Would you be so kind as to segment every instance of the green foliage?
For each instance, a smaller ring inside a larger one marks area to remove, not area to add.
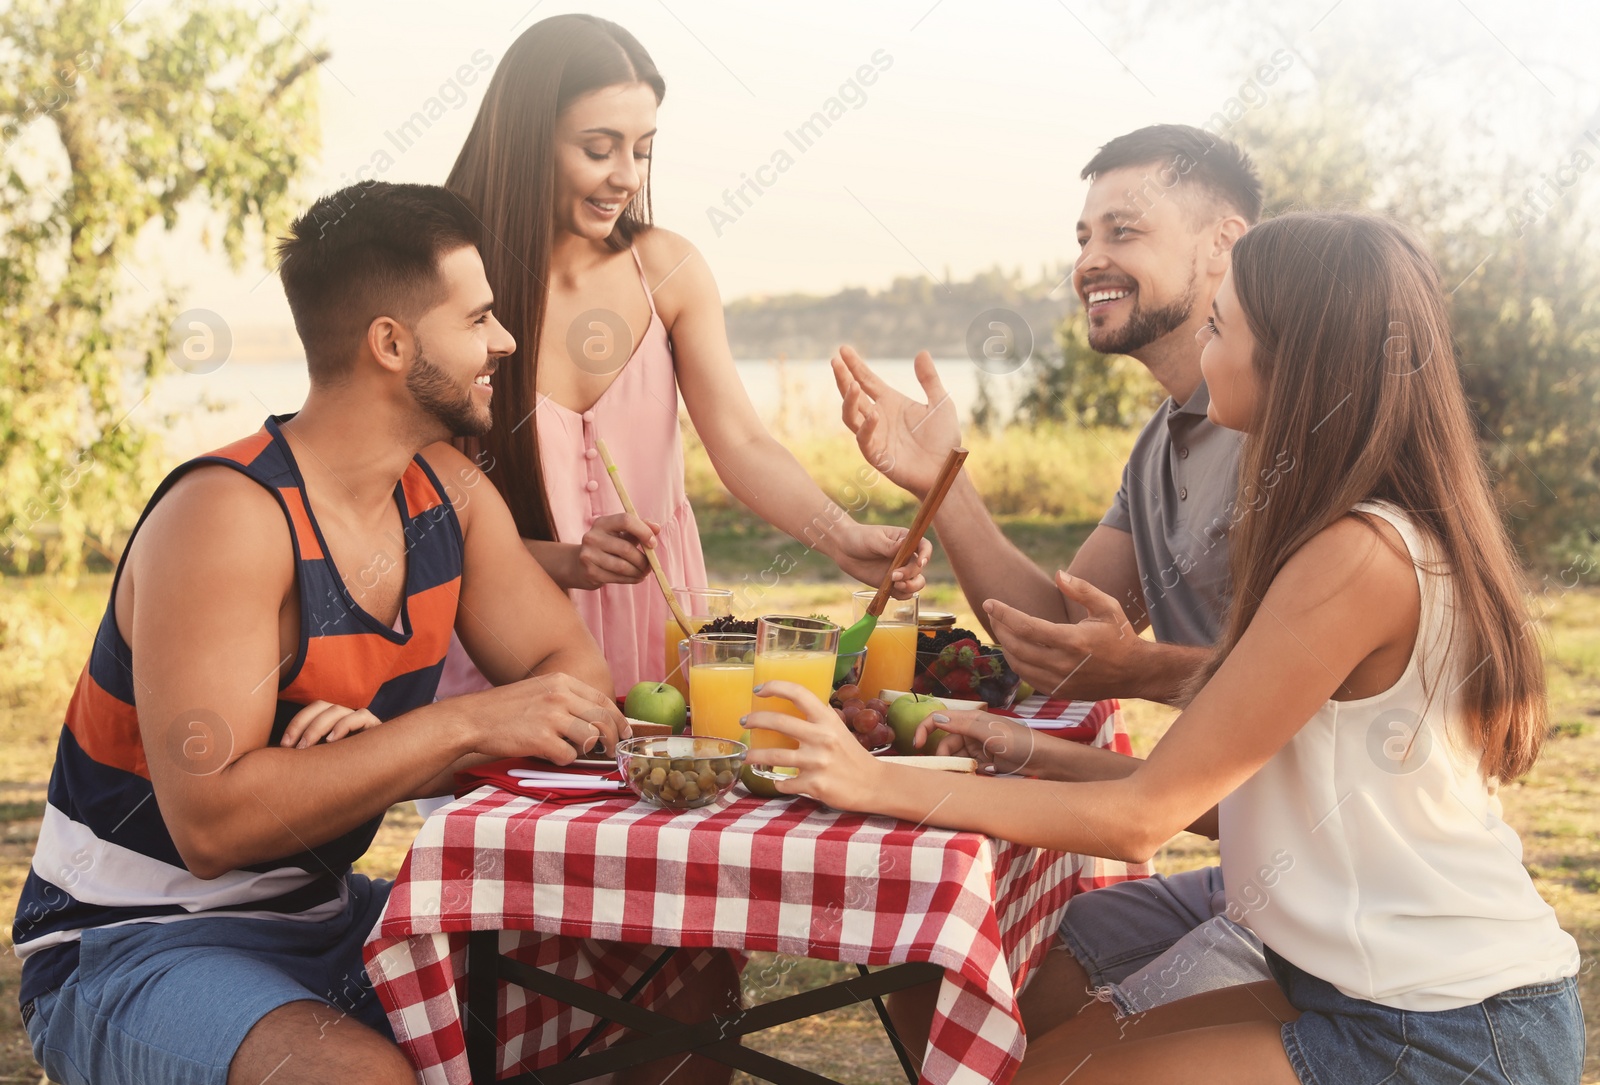
[[[4,683],[0,685],[0,708],[14,707],[43,691],[52,694],[69,689],[74,676],[70,667],[81,662],[81,649],[89,637],[70,620],[73,616],[51,600],[42,597],[42,591],[8,590],[0,593],[0,645],[4,646],[6,662]]]
[[[970,425],[975,432],[987,434],[993,432],[1002,424],[1001,407],[996,401],[990,381],[985,375],[980,375],[977,382],[977,394],[970,412]]]
[[[1312,206],[1360,207],[1389,214],[1418,233],[1429,247],[1449,297],[1454,344],[1439,344],[1438,360],[1456,360],[1479,426],[1482,448],[1507,522],[1527,558],[1543,565],[1595,552],[1600,521],[1600,450],[1593,437],[1600,408],[1600,217],[1572,191],[1559,200],[1528,195],[1527,184],[1539,171],[1498,156],[1485,144],[1461,150],[1398,105],[1368,116],[1366,128],[1336,123],[1338,88],[1323,81],[1316,90],[1290,99],[1277,111],[1246,118],[1238,135],[1263,170],[1271,209]],[[1596,163],[1591,183],[1600,188],[1600,123],[1587,138],[1551,155],[1552,166],[1587,147]]]
[[[1437,11],[1403,5],[1331,5],[1321,0],[1213,0],[1200,27],[1179,0],[1102,4],[1127,28],[1178,27],[1191,48],[1199,42],[1239,73],[1241,95],[1231,102],[1202,103],[1187,120],[1242,144],[1264,177],[1267,216],[1295,209],[1367,209],[1391,215],[1418,233],[1429,246],[1450,299],[1454,344],[1441,344],[1440,361],[1455,353],[1500,503],[1523,554],[1540,565],[1600,558],[1600,450],[1593,436],[1600,403],[1600,112],[1592,113],[1594,86],[1579,74],[1529,56],[1494,36],[1465,6]],[[1286,46],[1293,61],[1282,81],[1250,84],[1263,59]],[[1548,26],[1560,26],[1565,16],[1552,9]]]
[[[0,185],[0,549],[18,570],[37,560],[70,571],[80,566],[86,547],[110,553],[157,479],[159,449],[129,416],[162,370],[175,303],[165,286],[148,286],[130,267],[135,240],[145,227],[172,229],[187,208],[219,222],[221,246],[237,266],[253,238],[276,236],[293,215],[289,184],[320,145],[315,78],[306,78],[325,57],[302,46],[308,13],[208,1],[152,13],[107,0],[55,4],[22,0],[0,9],[0,139],[5,143]]]
[[[1054,354],[1046,352],[1032,369],[1033,380],[1017,405],[1018,421],[1034,426],[1057,421],[1074,421],[1084,426],[1118,428],[1142,424],[1164,397],[1164,392],[1141,364],[1126,356],[1100,354],[1088,345],[1085,313],[1079,308],[1056,327]]]
[[[1485,239],[1488,262],[1475,274],[1464,256],[1451,261],[1446,277],[1467,276],[1453,298],[1453,322],[1467,390],[1481,424],[1484,448],[1502,503],[1520,541],[1532,556],[1558,561],[1600,550],[1600,450],[1595,439],[1596,418],[1600,416],[1600,240],[1594,222],[1557,212],[1520,233],[1508,224]]]
[[[1137,431],[1049,423],[1031,428],[1011,426],[991,432],[969,432],[963,438],[970,455],[966,466],[995,516],[1072,522],[1097,521],[1110,505]],[[918,500],[866,465],[851,438],[834,436],[793,437],[784,443],[823,490],[860,521],[907,524],[914,515]],[[719,480],[701,442],[691,430],[685,433],[686,490],[704,532],[745,529],[743,517],[728,514],[739,506]]]

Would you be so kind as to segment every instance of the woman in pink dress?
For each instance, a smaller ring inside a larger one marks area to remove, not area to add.
[[[642,547],[654,548],[673,586],[704,587],[706,575],[695,518],[686,496],[678,392],[723,484],[753,511],[866,583],[877,583],[887,571],[905,530],[860,524],[827,496],[761,424],[738,377],[725,333],[719,290],[703,258],[686,239],[651,225],[648,177],[664,83],[644,48],[624,28],[590,15],[560,15],[541,21],[521,35],[502,59],[446,185],[473,204],[486,226],[483,256],[498,316],[520,345],[493,376],[493,431],[469,450],[507,500],[527,547],[569,594],[610,664],[619,696],[641,679],[661,679],[667,606],[651,576]],[[440,697],[480,688],[483,682],[458,647],[447,661]],[[596,449],[604,440],[641,516],[625,516]],[[896,573],[899,595],[920,589],[927,543]]]

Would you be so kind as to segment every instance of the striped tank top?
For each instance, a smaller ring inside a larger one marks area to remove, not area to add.
[[[81,930],[136,922],[169,922],[212,915],[315,921],[337,915],[346,904],[349,867],[369,846],[382,820],[378,818],[309,850],[202,881],[186,869],[154,799],[134,701],[132,651],[119,632],[115,615],[116,587],[133,540],[129,537],[90,656],[71,699],[59,740],[35,856],[23,888],[12,933],[17,953],[23,960],[20,1002],[60,986],[76,968]],[[139,525],[182,475],[199,466],[214,465],[236,469],[274,494],[291,528],[300,611],[299,646],[281,677],[270,745],[277,745],[293,715],[312,701],[324,700],[389,719],[432,702],[454,624],[464,548],[459,522],[439,480],[420,456],[414,458],[393,493],[403,524],[407,558],[406,581],[397,629],[386,626],[357,605],[332,561],[308,501],[303,479],[280,428],[287,417],[270,418],[256,435],[182,464],[163,481],[144,510]],[[192,728],[187,756],[206,757],[204,728]]]

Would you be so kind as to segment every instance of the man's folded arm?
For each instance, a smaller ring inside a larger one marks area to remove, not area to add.
[[[293,553],[286,519],[270,492],[227,468],[202,468],[180,481],[153,511],[137,535],[124,576],[132,576],[131,589],[119,600],[118,619],[133,648],[135,700],[150,776],[163,817],[187,868],[205,879],[322,844],[382,814],[392,803],[417,794],[472,745],[463,714],[455,707],[429,706],[335,743],[299,750],[269,747],[281,671],[295,660],[280,657],[279,612],[295,587]]]

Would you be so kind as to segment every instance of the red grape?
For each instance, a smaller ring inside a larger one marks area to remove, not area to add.
[[[865,708],[856,714],[851,723],[852,728],[861,734],[869,734],[883,722],[883,715],[877,711],[869,708]]]
[[[842,702],[860,698],[860,690],[858,685],[852,683],[848,683],[838,687],[835,691],[835,696],[839,698]]]
[[[885,723],[881,723],[869,734],[864,737],[868,749],[876,749],[888,745],[894,741],[894,731]]]
[[[874,698],[866,702],[866,707],[874,710],[886,717],[889,710],[889,703],[881,698]]]

